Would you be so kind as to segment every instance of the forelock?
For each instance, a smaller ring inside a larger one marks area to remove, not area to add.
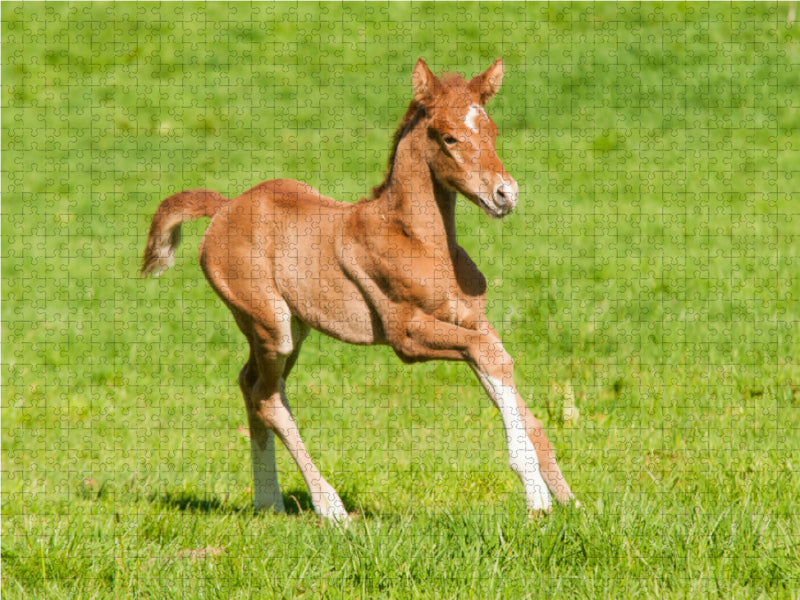
[[[461,74],[453,72],[448,72],[441,75],[440,79],[446,87],[451,89],[461,87],[466,87],[466,82]]]

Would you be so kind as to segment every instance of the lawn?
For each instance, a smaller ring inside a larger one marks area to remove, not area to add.
[[[2,3],[2,585],[4,598],[687,598],[797,598],[800,593],[800,475],[800,27],[793,4],[314,4]],[[235,378],[246,359],[246,342],[200,272],[196,251],[207,221],[187,224],[174,268],[155,281],[137,275],[150,218],[161,199],[180,190],[204,187],[233,197],[260,181],[280,177],[300,179],[341,200],[356,201],[383,179],[392,134],[411,97],[411,68],[421,55],[434,70],[477,74],[501,56],[507,65],[504,85],[487,109],[499,127],[498,153],[520,186],[520,203],[512,215],[495,222],[462,198],[458,212],[459,239],[490,282],[488,313],[515,362],[518,387],[546,428],[583,510],[558,508],[546,517],[527,520],[521,484],[508,467],[502,420],[467,367],[450,362],[404,366],[389,349],[348,346],[312,333],[286,390],[308,449],[356,519],[346,532],[317,521],[298,470],[282,447],[277,455],[288,515],[253,514],[246,416]]]

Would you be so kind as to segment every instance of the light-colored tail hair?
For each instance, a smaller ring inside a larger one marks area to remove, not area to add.
[[[183,222],[203,217],[211,217],[218,212],[221,207],[230,200],[218,193],[208,190],[191,190],[178,193],[165,199],[159,206],[153,217],[145,249],[141,271],[142,276],[157,276],[174,264],[174,257],[175,249],[180,240],[180,227]]]

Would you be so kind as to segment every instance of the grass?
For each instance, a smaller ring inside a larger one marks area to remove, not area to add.
[[[655,597],[796,598],[800,592],[800,559],[797,548],[800,447],[800,210],[798,206],[800,33],[787,4],[678,5],[185,4],[5,4],[2,9],[2,276],[2,584],[4,598],[219,597],[434,598]],[[410,69],[420,55],[435,69],[475,74],[501,55],[508,67],[503,89],[488,109],[500,128],[499,155],[521,186],[521,205],[503,222],[490,221],[465,201],[459,206],[459,239],[490,280],[489,314],[515,360],[518,386],[551,434],[566,476],[586,507],[528,521],[520,484],[507,467],[502,424],[467,368],[453,364],[403,365],[386,349],[352,347],[312,334],[287,390],[309,450],[358,520],[348,532],[319,525],[297,469],[282,448],[278,458],[289,516],[251,513],[248,440],[238,430],[246,421],[235,378],[246,357],[244,341],[202,277],[195,255],[205,223],[187,225],[175,269],[154,282],[136,276],[150,216],[163,196],[200,186],[234,196],[262,179],[296,177],[342,200],[356,200],[381,180],[392,132],[410,97]]]

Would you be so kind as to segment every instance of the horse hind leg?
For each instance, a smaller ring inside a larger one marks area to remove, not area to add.
[[[294,320],[292,330],[292,347],[288,354],[282,346],[276,348],[272,341],[273,336],[267,335],[262,331],[253,347],[256,360],[255,382],[251,389],[247,413],[251,423],[251,433],[255,422],[277,435],[286,447],[300,470],[309,491],[315,511],[319,516],[334,522],[347,522],[349,517],[343,503],[333,487],[324,479],[311,458],[300,436],[298,428],[290,410],[285,393],[285,379],[294,364],[307,328]],[[277,489],[277,476],[275,476],[275,484]],[[271,473],[267,467],[266,472]]]
[[[253,504],[256,511],[270,509],[280,512],[286,512],[279,482],[275,454],[275,437],[273,431],[266,426],[263,421],[251,407],[253,406],[252,397],[253,389],[258,379],[257,369],[255,361],[252,356],[239,374],[239,384],[246,404],[250,434],[253,487]]]

